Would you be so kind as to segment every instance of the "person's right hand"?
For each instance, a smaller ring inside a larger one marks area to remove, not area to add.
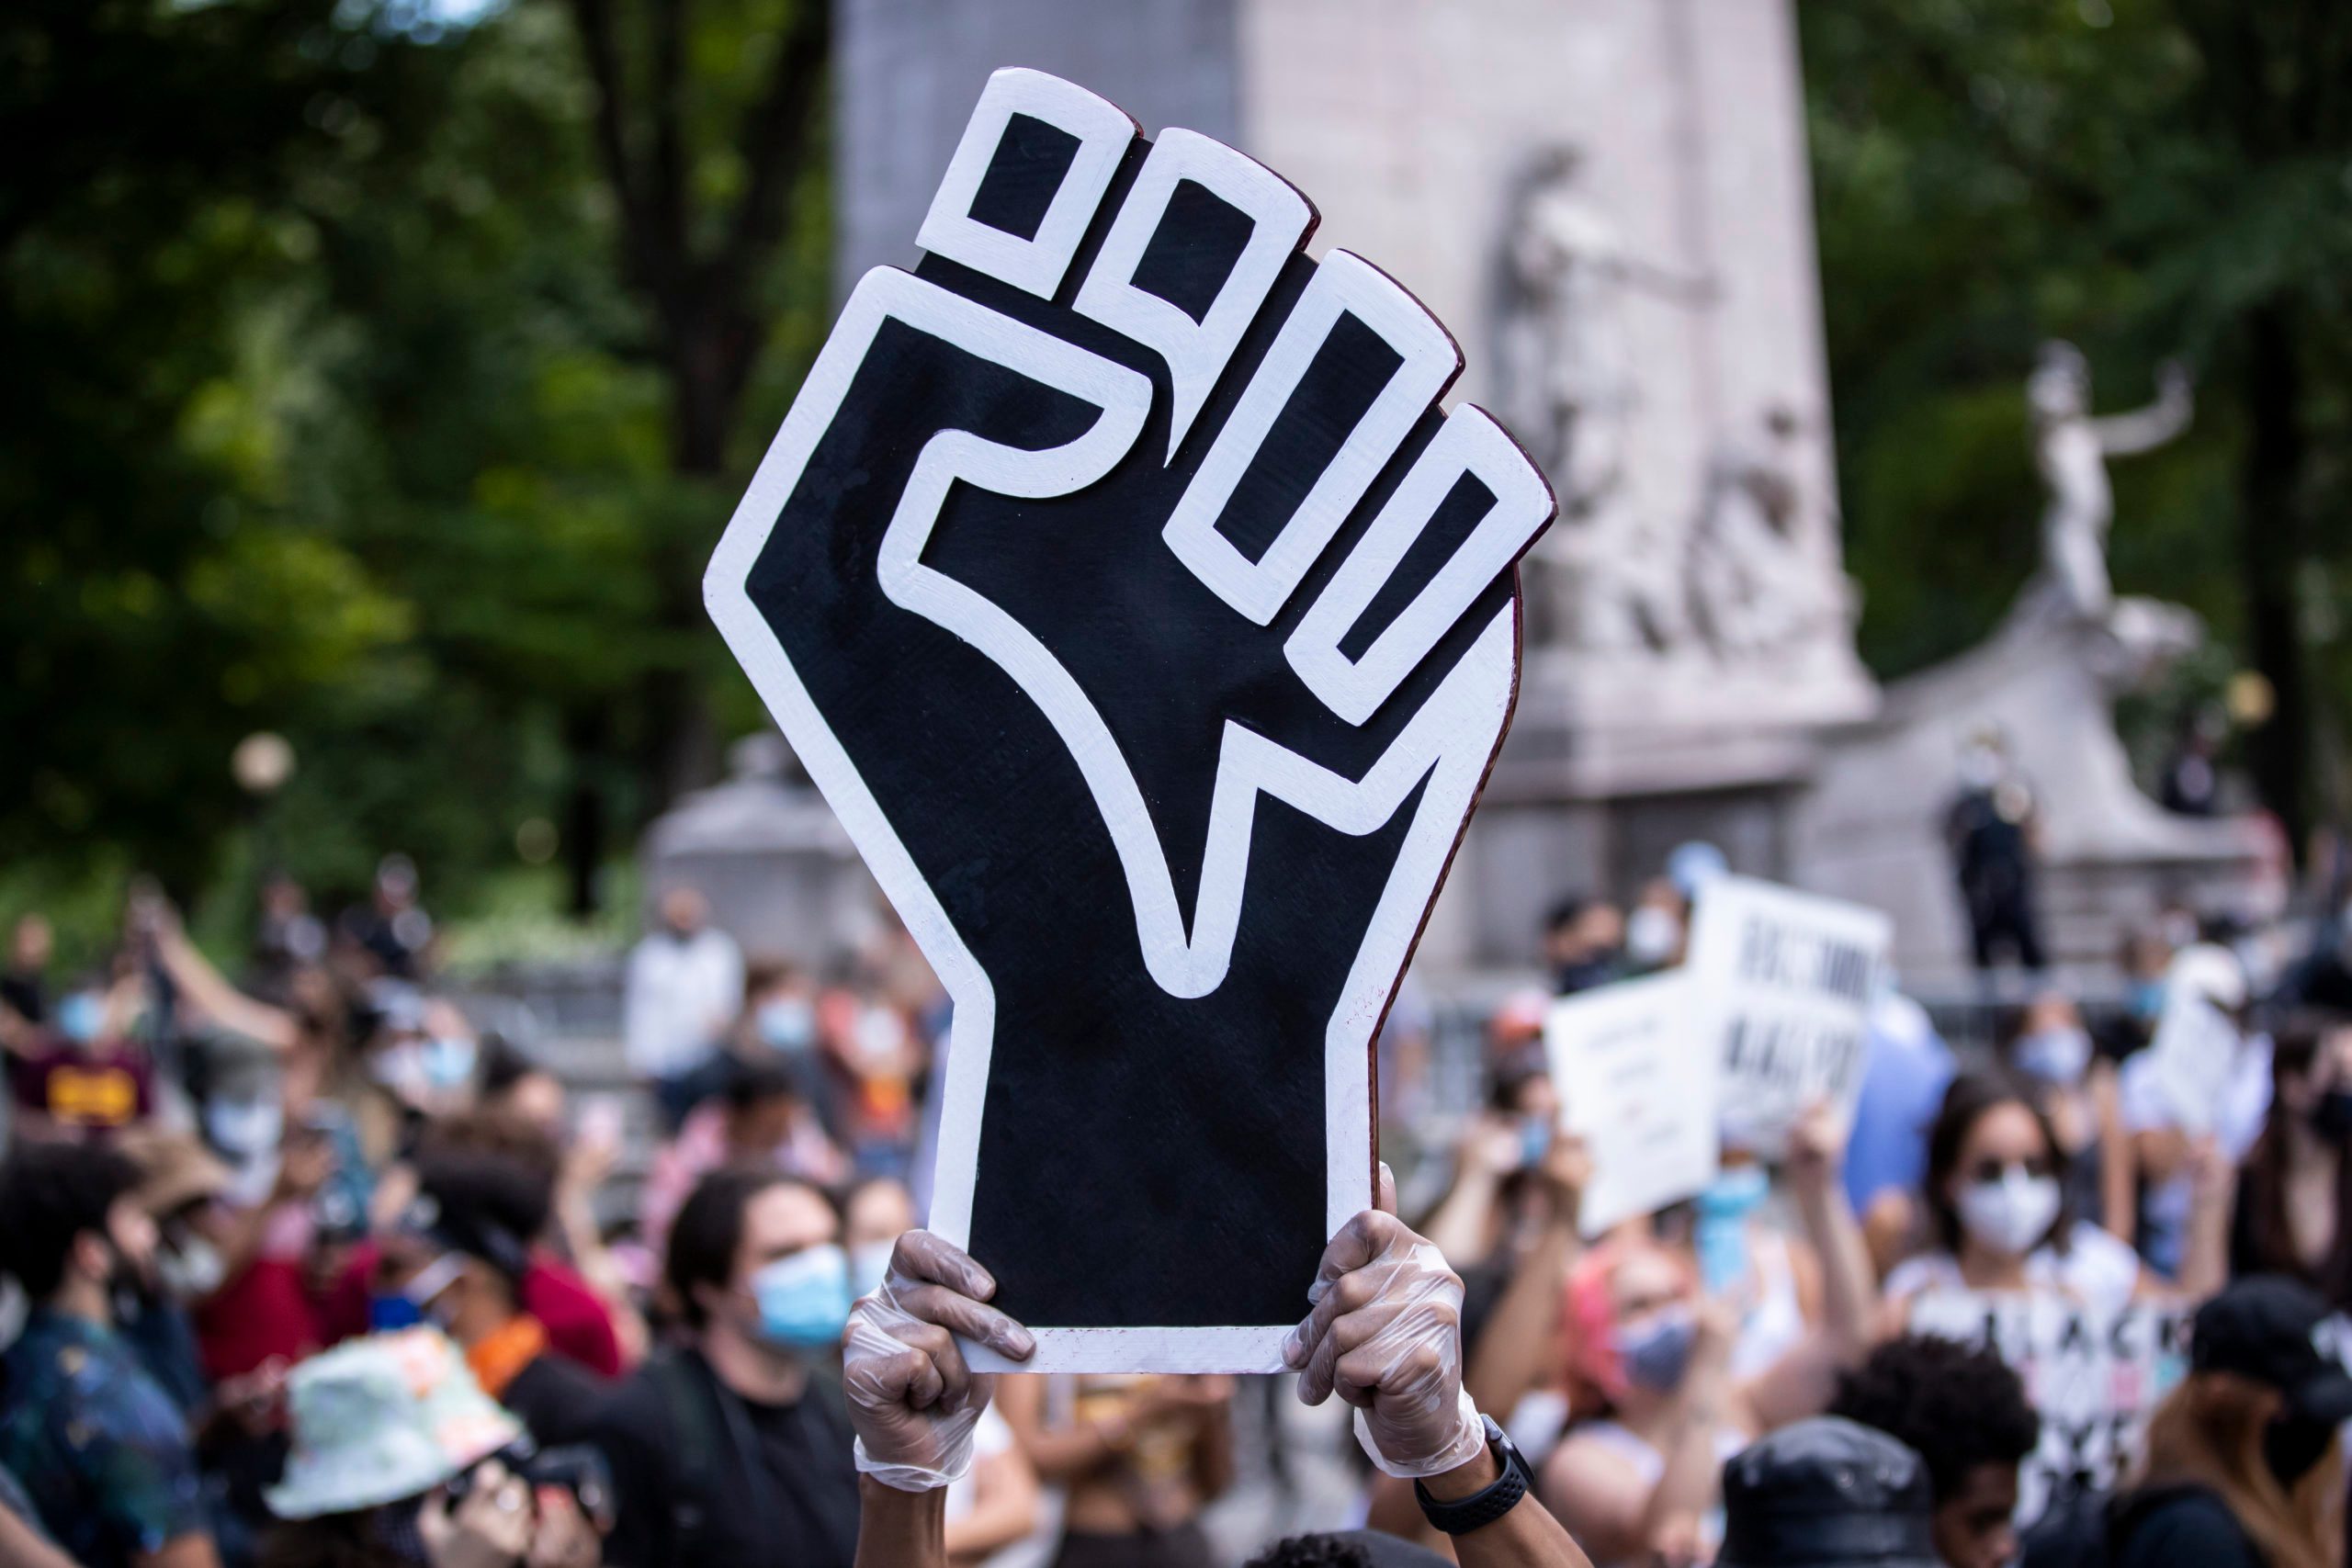
[[[1035,1346],[1027,1330],[1002,1313],[982,1304],[996,1292],[996,1280],[960,1249],[920,1229],[899,1238],[882,1287],[857,1303],[851,1315],[844,1348],[843,1385],[855,1439],[856,1469],[900,1491],[922,1492],[950,1484],[968,1472],[973,1454],[973,1431],[989,1396],[991,1379],[970,1372],[954,1338],[959,1333],[1018,1361],[1028,1359]]]
[[[545,1486],[538,1489],[537,1526],[533,1531],[524,1568],[599,1568],[603,1543],[595,1527],[588,1518],[571,1492],[560,1486]]]
[[[432,1568],[514,1568],[531,1548],[533,1516],[527,1486],[493,1459],[482,1466],[469,1493],[452,1508],[441,1495],[428,1498],[418,1517],[419,1528]]]
[[[1584,1192],[1589,1189],[1594,1171],[1594,1163],[1586,1141],[1578,1134],[1560,1133],[1555,1134],[1537,1169],[1553,1206],[1553,1218],[1570,1228],[1577,1224]]]
[[[1463,1175],[1477,1174],[1497,1180],[1519,1168],[1523,1156],[1523,1143],[1517,1120],[1490,1112],[1482,1112],[1475,1116],[1464,1132],[1456,1158]]]
[[[1404,1225],[1392,1213],[1374,1210],[1354,1215],[1329,1244],[1309,1292],[1312,1311],[1283,1346],[1284,1363],[1300,1371],[1299,1398],[1317,1404],[1334,1393],[1359,1411],[1359,1436],[1376,1464],[1390,1476],[1418,1479],[1457,1468],[1483,1453],[1487,1441],[1475,1404],[1463,1388],[1462,1283],[1434,1246]]]

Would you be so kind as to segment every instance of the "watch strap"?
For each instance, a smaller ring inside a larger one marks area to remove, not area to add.
[[[1499,1460],[1501,1472],[1498,1479],[1478,1492],[1464,1498],[1445,1502],[1432,1496],[1419,1479],[1414,1483],[1415,1497],[1428,1523],[1445,1534],[1458,1536],[1485,1528],[1509,1513],[1532,1489],[1533,1477],[1524,1459],[1492,1416],[1481,1416],[1488,1448]]]

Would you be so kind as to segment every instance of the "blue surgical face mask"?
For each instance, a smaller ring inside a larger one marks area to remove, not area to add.
[[[1751,1164],[1726,1168],[1697,1198],[1693,1240],[1704,1287],[1711,1292],[1724,1292],[1749,1277],[1748,1220],[1770,1192],[1769,1176],[1763,1165]]]
[[[2161,1016],[2164,1003],[2164,987],[2161,979],[2147,978],[2135,981],[2130,987],[2128,1006],[2132,1017],[2143,1022],[2152,1022]]]
[[[837,1347],[846,1328],[853,1302],[847,1257],[840,1246],[823,1243],[766,1265],[752,1277],[749,1289],[759,1309],[762,1337],[776,1347],[801,1351],[829,1350]]]
[[[762,1042],[775,1050],[790,1053],[804,1050],[814,1041],[813,1008],[805,999],[785,998],[762,1003],[756,1013],[756,1026]]]
[[[1554,1134],[1553,1121],[1549,1116],[1538,1113],[1525,1116],[1521,1123],[1521,1164],[1522,1168],[1532,1168],[1542,1163],[1549,1150]]]
[[[1712,1183],[1698,1195],[1696,1201],[1700,1216],[1715,1220],[1743,1220],[1765,1201],[1770,1192],[1770,1175],[1761,1164],[1748,1164],[1725,1168]]]
[[[478,1046],[474,1041],[460,1037],[439,1037],[426,1041],[423,1050],[423,1063],[427,1080],[434,1088],[445,1089],[463,1087],[471,1080],[478,1060]]]
[[[885,1280],[895,1248],[895,1241],[885,1240],[862,1244],[850,1250],[849,1260],[852,1291],[856,1296],[863,1297],[877,1292]]]
[[[1686,1374],[1697,1330],[1696,1318],[1687,1307],[1674,1306],[1661,1310],[1642,1322],[1619,1328],[1617,1338],[1620,1363],[1630,1383],[1655,1393],[1669,1393],[1679,1388]]]
[[[101,997],[94,991],[81,990],[68,995],[61,999],[56,1010],[57,1027],[66,1039],[77,1044],[89,1044],[96,1040],[103,1023],[104,1008]]]
[[[2018,1070],[2044,1083],[2070,1088],[2081,1083],[2093,1055],[2092,1042],[2086,1032],[2076,1027],[2058,1027],[2036,1032],[2020,1038],[2014,1048],[2014,1060]]]

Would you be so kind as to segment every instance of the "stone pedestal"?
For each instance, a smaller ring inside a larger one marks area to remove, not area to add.
[[[1356,250],[1411,288],[1460,338],[1469,365],[1453,392],[1500,415],[1552,473],[1565,513],[1527,569],[1527,655],[1514,729],[1421,944],[1423,968],[1439,973],[1532,961],[1540,910],[1568,887],[1627,895],[1684,838],[1713,838],[1743,871],[1790,874],[1789,803],[1817,761],[1819,730],[1871,713],[1876,694],[1851,650],[1852,600],[1840,564],[1801,82],[1791,0],[1007,0],[946,8],[920,0],[841,0],[837,56],[838,289],[875,265],[912,265],[914,234],[982,81],[997,65],[1027,64],[1078,81],[1128,108],[1149,130],[1188,126],[1255,155],[1310,193],[1321,217],[1310,250]]]
[[[2102,969],[2113,964],[2127,931],[2152,919],[2167,897],[2201,909],[2266,914],[2284,899],[2283,845],[2256,818],[2196,819],[2165,812],[2137,789],[2110,716],[2113,697],[2143,684],[2199,638],[2194,617],[2177,607],[2125,598],[2095,620],[2065,611],[2053,592],[2030,591],[1991,639],[1954,660],[1888,687],[1880,714],[1833,737],[1792,820],[1792,863],[1804,886],[1886,909],[1895,917],[1897,964],[1909,977],[1951,977],[1965,966],[1969,935],[1944,835],[1945,816],[1959,789],[1958,761],[1973,738],[1996,728],[2032,795],[2040,822],[2039,908],[2052,963]]]

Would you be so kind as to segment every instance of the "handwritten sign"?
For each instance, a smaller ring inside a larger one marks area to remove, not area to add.
[[[2195,992],[2172,987],[2149,1048],[2151,1083],[2181,1129],[2194,1135],[2212,1130],[2218,1109],[2226,1100],[2241,1040],[2236,1025],[2209,999]]]
[[[2189,1336],[2189,1309],[2163,1303],[2135,1303],[2108,1312],[2082,1306],[2050,1292],[1990,1293],[1929,1291],[1914,1300],[1906,1326],[1914,1333],[1935,1335],[1995,1350],[2019,1376],[2042,1425],[2040,1446],[2020,1469],[2018,1520],[2027,1524],[2039,1517],[2051,1497],[2076,1485],[2108,1491],[2131,1472],[2143,1450],[2147,1419],[2185,1373]]]
[[[1720,1056],[1712,1041],[1698,1031],[1688,976],[1675,973],[1600,987],[1554,1004],[1545,1019],[1544,1039],[1552,1073],[1563,1100],[1562,1128],[1586,1140],[1594,1173],[1581,1202],[1580,1225],[1588,1238],[1697,1194],[1718,1174],[1717,1093]]]
[[[1722,1064],[1722,1129],[1724,1138],[1770,1159],[1779,1156],[1789,1127],[1812,1100],[1825,1100],[1849,1115],[1866,1062],[1866,1027],[1871,998],[1892,942],[1892,922],[1884,913],[1747,878],[1721,877],[1707,885],[1700,897],[1686,970],[1693,986],[1700,1028],[1720,1049]]]

